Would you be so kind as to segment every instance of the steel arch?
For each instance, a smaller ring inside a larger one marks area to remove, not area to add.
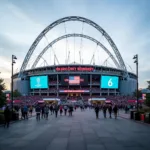
[[[99,25],[92,21],[86,18],[77,16],[68,16],[70,17],[65,17],[58,20],[57,20],[51,24],[46,27],[39,35],[35,40],[31,46],[29,50],[26,55],[20,70],[20,73],[24,71],[26,68],[30,58],[33,52],[40,41],[46,33],[54,27],[64,22],[71,21],[79,21],[84,22],[92,26],[98,30],[98,31],[102,33],[102,34],[107,40],[111,46],[115,54],[122,69],[126,71],[126,67],[124,62],[119,51],[117,47],[111,38],[104,29],[102,29]]]
[[[74,34],[67,34],[59,37],[54,40],[45,47],[37,57],[31,68],[33,68],[31,69],[35,68],[38,63],[40,59],[47,50],[51,47],[52,47],[52,45],[63,39],[70,37],[80,37],[88,39],[94,42],[104,50],[105,50],[105,51],[110,57],[113,61],[116,66],[116,67],[120,68],[120,65],[119,64],[115,58],[111,53],[105,46],[95,39],[87,35],[82,34],[78,34],[72,33]]]

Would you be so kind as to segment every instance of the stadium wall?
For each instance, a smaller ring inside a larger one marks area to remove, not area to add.
[[[129,80],[121,80],[120,83],[120,94],[123,95],[133,95],[133,91],[134,93],[137,88],[136,83],[137,85],[137,81],[135,79],[129,78],[127,79]]]
[[[20,78],[16,78],[15,80],[14,78],[13,86],[14,84],[13,89],[16,90],[16,89],[23,95],[29,95],[29,80],[22,79]]]

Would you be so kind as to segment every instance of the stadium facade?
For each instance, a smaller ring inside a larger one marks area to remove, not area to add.
[[[16,89],[19,91],[24,95],[37,95],[42,96],[59,97],[63,97],[66,99],[69,97],[77,97],[81,98],[88,97],[94,97],[114,95],[132,95],[136,88],[136,75],[132,73],[128,72],[128,78],[124,78],[124,71],[114,68],[92,65],[80,65],[72,64],[70,65],[55,65],[51,66],[43,67],[27,70],[24,73],[24,77],[20,78],[18,78],[18,74],[14,74],[14,89]]]

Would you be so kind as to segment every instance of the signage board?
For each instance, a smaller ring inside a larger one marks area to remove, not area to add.
[[[101,87],[101,88],[108,89],[118,89],[119,81],[119,77],[115,76],[101,76],[101,85],[100,83]]]
[[[57,67],[56,66],[55,71],[59,72],[68,71],[73,71],[74,72],[79,71],[77,72],[82,71],[80,72],[84,71],[82,72],[86,71],[84,72],[90,72],[94,71],[94,68],[92,67]]]

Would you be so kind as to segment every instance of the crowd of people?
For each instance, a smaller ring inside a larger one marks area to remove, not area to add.
[[[32,116],[33,111],[35,112],[36,116],[36,120],[39,121],[42,119],[44,119],[48,120],[50,114],[51,115],[55,115],[56,119],[59,113],[61,117],[63,114],[64,116],[69,115],[67,116],[72,116],[74,110],[75,112],[77,108],[80,108],[82,112],[83,111],[87,109],[94,110],[94,111],[96,115],[96,119],[100,118],[99,117],[99,112],[102,111],[105,119],[106,117],[112,118],[112,114],[114,114],[114,118],[117,119],[117,116],[118,112],[120,109],[125,110],[126,114],[128,110],[134,108],[134,105],[112,104],[105,104],[107,103],[102,104],[98,105],[100,104],[87,105],[89,104],[76,105],[71,103],[69,104],[62,104],[62,103],[58,105],[57,103],[53,104],[38,104],[34,106],[24,105],[16,107],[15,105],[14,110],[14,111],[19,112],[20,112],[21,116],[20,119],[28,120],[29,116]],[[11,112],[11,108],[7,106],[6,107],[4,111],[5,120],[5,124],[4,127],[9,127],[10,118]]]
[[[16,101],[14,98],[14,104],[17,105],[35,105],[39,102],[37,101],[42,101],[44,97],[45,98],[54,98],[54,96],[39,96],[33,95],[35,96],[22,96],[17,98]],[[105,100],[110,100],[115,103],[122,104],[127,104],[128,102],[128,100],[136,100],[136,97],[132,96],[122,96],[118,95],[114,96],[115,95],[109,96],[103,96],[93,95],[92,97],[95,98],[93,97],[100,98],[104,98],[104,97],[107,99]],[[91,98],[90,96],[86,95],[81,95],[83,96],[69,96],[71,97],[62,96],[56,97],[62,100],[67,99],[73,100],[77,100],[82,99],[84,101],[89,101],[87,100]],[[7,102],[11,104],[11,99],[10,101]],[[96,90],[96,88],[91,89],[94,90]],[[83,90],[87,90],[86,88]]]
[[[117,105],[112,106],[111,104],[109,105],[97,105],[93,108],[95,108],[96,119],[100,118],[99,117],[99,111],[103,110],[101,111],[103,111],[104,118],[107,118],[107,111],[109,115],[109,118],[112,118],[112,113],[114,113],[115,120],[116,118],[117,120],[117,116],[119,108]]]
[[[41,118],[46,118],[44,119],[48,120],[49,113],[49,111],[51,115],[55,114],[56,119],[58,115],[59,112],[61,117],[64,111],[64,115],[66,116],[68,111],[69,116],[72,116],[73,108],[74,110],[73,105],[58,105],[56,104],[52,105],[46,105],[42,106],[38,105],[35,107],[36,117],[37,121],[40,121]]]

